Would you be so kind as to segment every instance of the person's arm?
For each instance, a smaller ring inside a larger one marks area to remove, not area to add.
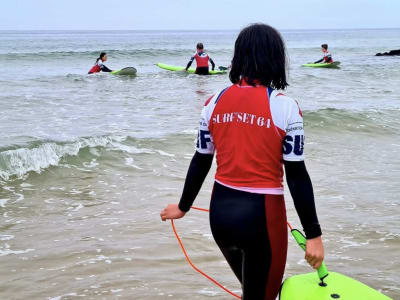
[[[214,61],[210,58],[209,59],[212,66],[212,70],[216,69],[215,68],[215,64]]]
[[[201,114],[200,125],[198,132],[196,151],[191,161],[187,174],[181,198],[179,204],[168,204],[166,208],[161,211],[160,216],[163,221],[170,219],[178,219],[183,217],[190,208],[198,194],[203,183],[211,167],[215,150],[213,140],[210,132],[208,128],[210,114],[208,110],[211,106],[208,104],[214,104],[211,102],[212,98],[211,96],[206,102]]]
[[[286,174],[287,183],[294,202],[295,207],[301,222],[307,238],[305,259],[314,269],[319,268],[322,263],[324,256],[324,249],[321,236],[322,232],[317,217],[314,199],[313,189],[311,181],[304,163],[304,136],[303,115],[296,101],[286,97],[287,102],[285,122],[284,126],[286,134],[283,143],[283,157]],[[284,98],[279,100],[285,100]]]
[[[107,67],[103,64],[100,66],[101,70],[101,71],[106,72],[112,72],[112,70]]]
[[[318,269],[322,264],[324,257],[324,249],[321,237],[322,233],[318,220],[316,212],[313,191],[312,184],[304,163],[303,161],[294,162],[284,161],[287,183],[293,199],[296,210],[301,222],[307,238],[306,247],[305,259],[314,269]]]
[[[286,178],[289,189],[294,202],[295,207],[307,239],[312,239],[321,236],[322,234],[317,215],[315,205],[312,182],[311,181],[305,165],[304,161],[284,161],[284,163],[286,174]]]
[[[324,61],[324,58],[323,58],[319,60],[314,62],[316,65],[316,63],[320,63]]]
[[[183,217],[190,209],[199,192],[204,181],[211,167],[213,159],[213,154],[202,154],[196,151],[192,159],[187,173],[185,182],[181,198],[179,204],[168,204],[167,206],[160,214],[162,221],[166,221],[168,219],[178,219]]]
[[[189,211],[194,201],[197,196],[206,177],[211,167],[213,159],[213,154],[202,154],[196,151],[191,161],[187,174],[181,198],[178,206],[181,211],[185,212]]]
[[[192,64],[195,57],[193,56],[192,56],[185,69],[186,72]]]

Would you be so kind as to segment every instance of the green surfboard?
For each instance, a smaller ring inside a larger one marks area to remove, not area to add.
[[[305,67],[322,68],[339,68],[340,62],[338,61],[334,61],[336,62],[328,63],[310,63],[304,64],[301,66]]]
[[[335,299],[344,300],[392,300],[388,297],[368,286],[358,281],[344,275],[334,272],[328,272],[324,262],[323,263],[316,273],[311,273],[296,275],[288,278],[282,283],[279,300],[331,300]],[[296,241],[303,250],[305,250],[306,244],[306,239],[300,231],[293,229],[291,232]]]
[[[371,300],[389,300],[392,299],[362,283],[344,275],[330,271],[329,274],[324,280],[325,286],[320,286],[320,280],[316,272],[311,273],[296,275],[286,279],[282,286],[279,300],[332,300],[336,299],[343,300],[356,300],[360,299]]]
[[[183,71],[185,68],[186,67],[170,65],[159,63],[156,65],[162,69],[163,69],[171,71]],[[226,72],[226,70],[211,70],[209,71],[210,75],[225,74]],[[195,68],[189,68],[187,72],[190,73],[195,73]]]
[[[116,75],[128,75],[133,76],[131,75],[136,75],[137,71],[136,68],[132,67],[128,67],[118,70],[112,71],[111,74]]]

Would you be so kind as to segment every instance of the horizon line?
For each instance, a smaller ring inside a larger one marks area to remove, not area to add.
[[[52,32],[59,31],[96,31],[197,31],[195,32],[204,31],[237,31],[242,29],[0,29],[0,32],[6,32],[4,31],[12,32],[16,32],[39,31],[54,31]],[[356,27],[354,28],[322,28],[318,29],[314,28],[301,28],[297,29],[289,28],[277,28],[278,30],[285,31],[294,31],[303,30],[312,31],[335,30],[371,30],[400,29],[400,27]]]

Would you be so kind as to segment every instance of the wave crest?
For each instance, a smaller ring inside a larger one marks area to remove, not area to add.
[[[27,173],[32,171],[40,173],[42,169],[58,165],[62,158],[68,156],[77,156],[80,150],[86,147],[91,147],[106,146],[117,139],[110,137],[91,137],[89,138],[83,138],[71,143],[66,143],[48,142],[42,143],[35,147],[31,148],[19,148],[0,152],[0,177],[4,180],[8,180],[12,177],[20,178]]]

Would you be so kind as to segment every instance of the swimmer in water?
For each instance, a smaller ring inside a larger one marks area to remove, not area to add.
[[[287,63],[284,43],[278,31],[266,24],[253,24],[243,29],[236,40],[230,75],[231,85],[211,97],[206,101],[201,114],[196,151],[190,164],[179,204],[169,204],[161,211],[160,216],[163,221],[182,218],[190,209],[211,167],[215,151],[217,168],[210,206],[210,224],[213,236],[222,253],[242,285],[242,300],[275,300],[279,292],[286,263],[288,237],[283,186],[283,167],[285,168],[286,180],[307,239],[305,259],[315,269],[321,265],[324,257],[324,249],[321,237],[321,230],[316,211],[312,184],[304,162],[304,134],[302,113],[296,101],[279,91],[285,89],[288,84],[286,80]]]
[[[111,72],[114,71],[110,69],[104,65],[104,62],[107,61],[108,57],[107,53],[103,52],[101,52],[99,57],[97,58],[94,66],[89,70],[88,74],[91,74],[101,72]]]

